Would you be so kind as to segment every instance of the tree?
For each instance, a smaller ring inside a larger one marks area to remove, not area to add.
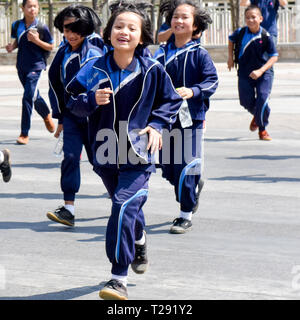
[[[92,0],[92,6],[95,11],[99,10],[98,9],[98,0]]]
[[[240,9],[239,0],[229,0],[231,10],[231,14],[232,30],[236,30],[240,25],[240,18],[239,20],[240,14]]]
[[[53,2],[52,0],[48,0],[49,11],[48,14],[48,24],[50,33],[53,34],[53,23],[54,19],[53,14]]]

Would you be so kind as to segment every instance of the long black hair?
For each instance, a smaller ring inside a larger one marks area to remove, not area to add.
[[[62,34],[65,28],[84,37],[91,34],[96,31],[98,33],[101,25],[101,20],[93,9],[86,6],[74,4],[65,8],[57,14],[54,21],[54,25]],[[68,18],[75,18],[74,22],[64,25],[64,21]]]
[[[149,3],[144,1],[127,1],[129,0],[124,1],[120,0],[122,1],[117,1],[111,4],[109,7],[111,11],[111,15],[104,30],[103,35],[103,39],[106,44],[111,45],[110,39],[112,28],[116,18],[122,13],[127,12],[132,12],[140,16],[142,22],[141,35],[142,40],[143,44],[140,46],[145,47],[149,45],[149,44],[153,44],[153,37],[152,26],[151,21],[147,13],[147,9],[151,8],[153,6]]]
[[[171,25],[171,22],[174,12],[179,5],[186,4],[191,6],[194,7],[194,26],[196,26],[196,30],[192,34],[195,35],[206,30],[208,28],[208,24],[212,24],[212,20],[209,14],[206,10],[200,8],[197,2],[193,0],[164,0],[161,2],[160,9],[160,14],[165,15],[167,24]]]

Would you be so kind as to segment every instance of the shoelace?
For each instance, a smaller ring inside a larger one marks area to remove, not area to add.
[[[117,287],[122,288],[123,286],[120,282],[115,279],[111,279],[106,285],[107,286],[112,286],[110,287],[115,288]]]
[[[185,220],[184,219],[180,217],[181,218],[176,218],[174,219],[173,224],[179,222],[177,223],[181,223]]]
[[[55,213],[57,213],[61,211],[61,209],[65,206],[59,206],[55,211]]]

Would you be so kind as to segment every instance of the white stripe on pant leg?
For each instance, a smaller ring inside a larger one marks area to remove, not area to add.
[[[193,156],[192,147],[192,130],[190,129],[185,129],[184,132],[184,157],[185,163],[189,164],[195,160],[196,159],[201,159],[200,166],[200,171],[198,166],[188,172],[189,175],[202,174],[203,172],[203,167],[204,145],[204,129],[196,129],[196,151],[195,156]]]
[[[200,166],[201,169],[201,159],[199,158],[197,158],[185,166],[181,172],[178,184],[178,197],[180,202],[181,200],[181,195],[183,182],[186,176],[189,175],[198,175],[200,174],[200,170],[196,169]]]
[[[148,194],[148,189],[140,189],[130,198],[123,203],[120,209],[118,221],[117,238],[117,240],[115,250],[115,259],[118,264],[119,262],[120,243],[121,241],[121,232],[123,221],[123,215],[125,211],[128,204],[134,199],[138,197],[145,196],[149,195]]]
[[[38,79],[36,83],[36,87],[35,88],[33,97],[32,102],[33,104],[35,102],[37,98],[38,86],[39,82],[41,78],[41,73],[43,72],[41,72]]]
[[[201,157],[200,155],[201,159],[201,177],[202,177],[204,169],[204,136],[206,129],[207,128],[203,128],[202,130],[201,137]]]
[[[263,118],[265,110],[269,100],[269,96],[268,96],[262,108],[261,115],[261,124],[264,126]]]

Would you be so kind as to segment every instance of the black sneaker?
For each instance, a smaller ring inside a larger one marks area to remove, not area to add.
[[[202,179],[200,179],[197,186],[196,197],[196,203],[192,210],[193,215],[198,209],[199,205],[200,194],[202,189],[204,185],[204,180]]]
[[[176,218],[173,222],[173,224],[171,228],[170,229],[170,233],[176,234],[180,234],[184,233],[189,230],[191,229],[192,223],[191,221],[180,217],[181,218]]]
[[[100,290],[99,295],[99,297],[105,300],[128,300],[128,296],[127,289],[121,282],[116,279],[112,279],[106,283],[104,287]]]
[[[69,210],[67,210],[64,206],[60,206],[62,207],[58,207],[54,212],[49,211],[47,214],[47,216],[50,220],[69,226],[73,227],[74,225],[74,214],[73,216]]]
[[[144,244],[145,245],[141,245],[135,244],[135,255],[134,259],[131,264],[131,267],[134,272],[138,274],[142,274],[146,272],[148,264],[147,253],[147,246],[146,239]],[[146,238],[146,232],[144,231],[143,230],[145,237]]]
[[[11,178],[12,173],[11,169],[10,158],[10,153],[8,149],[3,149],[5,150],[2,150],[4,156],[4,160],[2,164],[0,166],[0,170],[2,174],[3,180],[5,182],[9,182]]]

